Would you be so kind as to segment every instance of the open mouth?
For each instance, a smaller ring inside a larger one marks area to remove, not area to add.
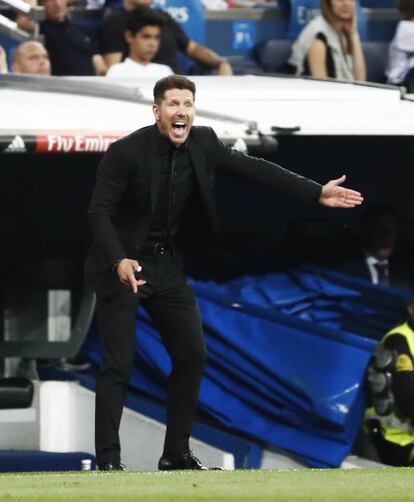
[[[174,123],[173,121],[172,128],[176,131],[184,131],[184,130],[186,127],[186,123],[182,121],[175,121]]]

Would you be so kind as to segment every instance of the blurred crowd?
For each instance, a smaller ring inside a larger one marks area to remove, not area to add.
[[[103,19],[99,35],[93,40],[68,17],[69,0],[42,0],[46,18],[39,23],[39,32],[43,37],[44,45],[34,41],[20,44],[8,62],[4,50],[0,47],[0,72],[33,73],[59,75],[106,75],[111,78],[160,77],[171,72],[184,73],[181,65],[180,52],[193,63],[193,73],[208,72],[219,75],[233,75],[233,69],[225,57],[189,37],[180,24],[169,13],[154,6],[152,0],[122,0],[122,6],[109,10]],[[367,79],[367,70],[358,25],[356,0],[320,0],[320,14],[309,21],[293,44],[287,66],[288,72],[298,75],[307,75],[319,78],[331,78],[349,81],[363,81]],[[414,0],[397,0],[400,17],[394,37],[389,46],[389,55],[386,73],[387,83],[406,86],[410,92],[414,87]],[[239,7],[277,6],[276,0],[203,0],[203,6],[207,9],[223,9]],[[20,13],[16,19],[19,28],[34,35],[35,23]],[[27,0],[34,5],[37,0]]]

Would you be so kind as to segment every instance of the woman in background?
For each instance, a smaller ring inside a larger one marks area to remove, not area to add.
[[[0,74],[3,74],[8,73],[8,69],[6,53],[2,46],[0,44]]]
[[[395,35],[389,47],[389,58],[387,71],[386,71],[388,83],[396,85],[402,85],[406,86],[409,92],[414,93],[414,0],[398,0],[398,6],[402,20],[398,22]]]
[[[356,0],[320,0],[321,10],[321,15],[313,19],[302,31],[292,47],[292,52],[289,62],[295,69],[297,75],[308,75],[319,78],[332,78],[349,81],[357,80],[366,81],[366,70],[364,56],[362,50],[360,38],[357,27]]]

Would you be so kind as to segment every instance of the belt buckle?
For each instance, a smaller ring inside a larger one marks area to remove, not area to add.
[[[153,250],[155,255],[159,255],[157,254],[163,255],[165,252],[165,248],[164,244],[158,242],[154,244]]]

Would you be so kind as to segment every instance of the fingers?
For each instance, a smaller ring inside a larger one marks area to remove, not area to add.
[[[338,201],[335,207],[342,208],[352,208],[357,206],[361,204],[361,202],[354,202]]]
[[[337,187],[336,190],[335,197],[338,204],[337,207],[353,207],[359,205],[363,203],[364,199],[360,192],[354,190],[348,189],[341,187]],[[345,204],[344,206],[339,204]]]
[[[345,189],[340,193],[336,199],[336,207],[340,207],[351,208],[363,204],[364,198],[357,192],[349,191]]]
[[[146,284],[146,281],[141,279],[136,279],[134,274],[133,273],[128,275],[127,280],[128,281],[122,281],[127,284],[126,285],[130,286],[134,294],[138,293],[138,288],[143,285]]]
[[[127,277],[128,279],[129,284],[134,293],[137,293],[138,289],[138,282],[135,278],[135,276],[133,272],[129,272]]]
[[[346,175],[342,175],[342,176],[336,179],[332,180],[332,183],[335,185],[339,185],[343,183],[346,179]]]
[[[351,202],[357,204],[361,204],[364,200],[364,199],[360,192],[348,189],[345,189],[345,197],[347,202]]]
[[[355,191],[350,189],[345,189],[347,194],[347,196],[358,198],[364,199],[363,198],[360,192]]]
[[[347,203],[358,205],[362,204],[364,200],[362,196],[358,196],[352,195],[350,196],[346,195],[342,200]]]
[[[126,259],[121,262],[118,270],[118,274],[120,279],[122,283],[131,288],[134,294],[138,293],[138,288],[146,283],[146,281],[135,277],[135,272],[141,272],[142,268],[139,263],[135,260]]]

